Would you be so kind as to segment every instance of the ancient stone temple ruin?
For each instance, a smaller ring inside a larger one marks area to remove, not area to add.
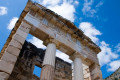
[[[76,27],[73,23],[57,14],[50,10],[37,3],[31,2],[33,1],[28,1],[26,6],[20,16],[9,36],[2,50],[1,49],[0,60],[0,80],[102,80],[102,74],[100,68],[100,66],[98,61],[97,54],[101,51],[99,47],[93,42],[92,42],[90,38],[85,35],[81,30]],[[26,41],[25,41],[27,36],[29,33],[34,36],[43,41],[43,44],[48,47],[47,48],[46,50],[40,49],[36,47],[32,44]],[[68,55],[73,62],[73,70],[72,68],[72,64],[65,61],[55,56],[56,54],[56,49],[57,49]],[[35,66],[42,68],[40,78],[32,74]]]

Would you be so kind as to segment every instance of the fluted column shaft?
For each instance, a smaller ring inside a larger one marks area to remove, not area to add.
[[[83,71],[82,62],[80,58],[75,58],[73,62],[74,64],[73,72],[74,74],[74,80],[84,80],[83,77]]]
[[[54,72],[55,62],[56,48],[56,47],[55,43],[49,43],[47,46],[47,47],[44,58],[43,65],[41,73],[40,80],[53,80],[54,76]]]

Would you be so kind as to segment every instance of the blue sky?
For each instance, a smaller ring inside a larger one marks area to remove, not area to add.
[[[98,56],[101,67],[102,73],[104,78],[108,76],[116,70],[120,65],[120,36],[119,38],[120,32],[120,9],[120,4],[119,6],[120,0],[78,0],[32,0],[39,3],[40,3],[50,9],[73,22],[79,28],[84,31],[84,33],[88,36],[98,45],[99,45],[102,50],[103,51],[98,54]],[[10,32],[25,6],[27,2],[27,0],[1,0],[0,3],[0,50],[1,50],[6,41],[8,36],[9,36]],[[37,47],[46,48],[46,47],[42,45],[42,41],[40,41],[36,38],[29,35],[27,39],[29,41],[36,45]],[[66,61],[70,62],[69,58],[68,56],[63,54],[59,51],[57,51],[57,55],[55,55],[59,57],[63,56]]]

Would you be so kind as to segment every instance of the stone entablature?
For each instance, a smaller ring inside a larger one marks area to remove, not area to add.
[[[38,24],[40,27],[39,22],[40,24],[39,20],[41,20],[44,22],[40,23],[44,25],[45,26],[43,23],[48,24],[47,26],[48,26],[52,25],[48,23],[51,22],[51,23],[56,25],[57,26],[56,28],[53,24],[51,27],[48,28],[52,28],[55,27],[56,32],[61,32],[57,30],[59,30],[59,28],[62,28],[61,33],[62,35],[62,31],[65,38],[67,36],[68,39],[69,37],[69,41],[72,41],[78,44],[78,46],[76,48],[80,47],[81,49],[81,45],[83,49],[89,48],[88,47],[92,49],[94,51],[91,51],[93,55],[98,54],[96,53],[100,52],[100,48],[93,43],[88,37],[84,35],[84,33],[80,30],[71,22],[65,19],[60,16],[59,16],[53,12],[48,9],[47,9],[44,7],[36,3],[33,3],[29,1],[26,6],[21,15],[18,21],[15,26],[15,27],[11,33],[10,39],[7,41],[8,43],[6,43],[5,48],[9,42],[11,38],[12,34],[14,34],[16,29],[17,29],[17,28],[21,23],[21,22],[29,11],[30,11],[30,12],[33,17],[32,17],[33,19],[28,19],[31,20],[34,26],[38,27]],[[2,53],[4,53],[4,49],[5,51],[4,47],[1,52]],[[35,19],[34,18],[38,20],[32,20]],[[49,22],[47,21],[49,18]],[[57,33],[55,36],[57,37]],[[41,17],[42,16],[44,17]],[[35,18],[36,17],[38,18]],[[85,46],[82,46],[83,45]],[[94,52],[95,51],[97,52]]]
[[[31,25],[35,27],[29,32],[33,35],[40,38],[42,40],[46,42],[45,39],[46,37],[50,37],[54,39],[54,41],[58,47],[59,49],[60,50],[65,53],[69,55],[71,55],[75,52],[79,52],[77,53],[80,54],[83,58],[87,59],[82,61],[88,61],[92,60],[94,62],[98,63],[97,57],[97,53],[100,51],[99,48],[95,47],[95,46],[93,43],[91,46],[88,44],[92,44],[90,43],[86,43],[86,39],[83,39],[79,36],[83,36],[82,35],[78,36],[75,31],[75,30],[72,29],[71,26],[69,27],[65,24],[66,23],[59,20],[59,19],[55,17],[51,14],[49,12],[51,12],[49,11],[47,12],[48,9],[45,8],[40,5],[36,4],[33,5],[35,5],[34,8],[32,7],[31,8],[30,12],[28,13],[27,14],[24,19]],[[42,34],[44,36],[40,37],[38,36],[39,32],[42,32]],[[39,5],[39,9],[37,10],[31,10],[35,8],[35,9],[38,7]],[[78,30],[75,26],[73,27],[77,29],[78,31],[79,29]],[[94,47],[94,49],[92,48],[91,50],[91,47]],[[49,18],[48,16],[48,12],[49,13]],[[83,33],[84,37],[85,35]],[[47,44],[45,43],[44,43],[45,45]],[[44,11],[44,15],[43,13]],[[90,60],[86,60],[88,59]],[[37,33],[34,33],[35,32]]]

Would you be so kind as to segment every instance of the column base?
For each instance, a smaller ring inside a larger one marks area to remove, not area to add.
[[[50,65],[47,64],[42,67],[40,80],[53,80],[54,78],[54,67]]]

